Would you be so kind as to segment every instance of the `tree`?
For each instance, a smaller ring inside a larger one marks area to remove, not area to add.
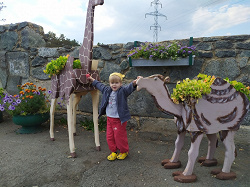
[[[49,47],[60,47],[68,45],[71,46],[80,46],[80,45],[75,39],[73,40],[68,39],[64,34],[60,34],[59,38],[58,36],[57,38],[56,34],[51,31],[50,31],[45,35],[46,37],[46,46]]]

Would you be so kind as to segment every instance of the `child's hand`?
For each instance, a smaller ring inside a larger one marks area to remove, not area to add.
[[[91,82],[93,82],[95,79],[90,76],[90,74],[86,74],[87,81],[88,80]]]
[[[136,83],[138,79],[143,78],[142,76],[137,76],[137,79],[133,81],[133,85],[136,86]]]
[[[141,78],[144,78],[141,76],[137,76],[137,77],[136,81]]]

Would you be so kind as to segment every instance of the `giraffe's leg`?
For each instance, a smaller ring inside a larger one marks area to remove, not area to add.
[[[98,112],[99,96],[99,91],[97,90],[93,90],[91,93],[92,97],[93,113],[94,130],[95,140],[96,148],[99,152],[101,150],[99,137],[98,116]]]
[[[187,183],[195,182],[196,180],[196,175],[193,174],[193,170],[196,159],[198,155],[199,151],[200,144],[203,137],[203,134],[197,134],[197,136],[194,142],[191,143],[191,145],[190,149],[188,153],[188,161],[187,165],[185,169],[182,173],[178,171],[173,173],[174,177],[174,180],[178,182]]]
[[[73,130],[73,134],[75,137],[76,133],[76,115],[77,105],[79,104],[81,97],[81,95],[79,94],[74,94],[73,101],[73,128],[72,126]]]
[[[68,129],[69,139],[69,143],[70,153],[71,157],[75,158],[76,157],[75,148],[74,142],[73,129],[73,106],[72,95],[74,94],[71,94],[69,100],[67,104],[67,115]]]
[[[231,167],[233,162],[235,158],[235,148],[234,139],[235,131],[229,131],[226,138],[223,141],[226,150],[225,151],[225,157],[223,167],[221,171],[217,175],[216,173],[216,178],[223,180],[235,179],[236,177],[236,173],[232,172],[230,172]]]
[[[216,150],[217,136],[216,134],[207,134],[208,142],[208,150],[206,158],[203,159],[203,157],[199,158],[198,162],[202,163],[203,166],[208,166],[206,167],[215,166],[217,165],[217,159],[214,158],[215,150]]]
[[[54,115],[55,111],[56,101],[58,99],[51,99],[50,115],[50,138],[53,142],[55,140],[54,137]]]
[[[187,131],[184,131],[177,135],[177,138],[175,142],[175,149],[173,155],[171,159],[165,159],[162,161],[162,165],[163,165],[165,169],[172,169],[181,167],[181,162],[179,160],[180,153],[182,148],[184,144],[184,140],[186,132]]]

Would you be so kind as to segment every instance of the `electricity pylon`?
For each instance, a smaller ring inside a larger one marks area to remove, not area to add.
[[[153,40],[154,42],[158,42],[158,29],[162,30],[161,29],[161,27],[158,23],[158,17],[161,16],[166,18],[166,19],[168,18],[164,15],[158,12],[158,6],[160,5],[162,9],[162,5],[160,1],[158,0],[153,0],[155,1],[151,2],[151,7],[153,3],[154,5],[155,10],[154,12],[146,13],[145,15],[145,19],[147,15],[154,16],[155,23],[151,26],[150,27],[150,31],[152,27],[153,28],[154,28]]]

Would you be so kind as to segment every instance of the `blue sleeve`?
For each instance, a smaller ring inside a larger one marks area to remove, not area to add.
[[[97,88],[97,89],[103,93],[108,87],[106,86],[102,83],[96,80],[95,79],[92,83],[93,86]]]
[[[124,86],[124,93],[127,95],[125,96],[129,96],[134,90],[135,92],[136,86],[135,88],[132,81],[130,84]]]

